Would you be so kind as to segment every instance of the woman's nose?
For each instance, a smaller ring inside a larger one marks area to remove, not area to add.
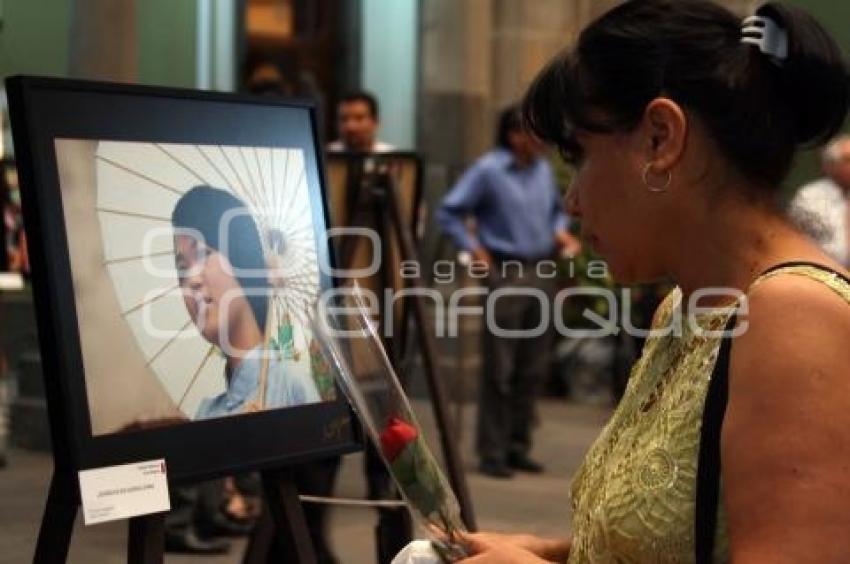
[[[186,273],[185,282],[186,286],[193,290],[199,290],[203,283],[201,272],[201,268],[199,265],[195,265]]]

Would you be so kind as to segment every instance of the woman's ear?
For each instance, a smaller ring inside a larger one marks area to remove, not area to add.
[[[651,101],[646,107],[641,125],[644,148],[646,152],[647,162],[652,164],[653,169],[657,171],[667,171],[677,164],[682,157],[684,153],[688,128],[688,118],[681,106],[669,98],[659,97]]]

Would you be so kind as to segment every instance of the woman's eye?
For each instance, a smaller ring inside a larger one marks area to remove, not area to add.
[[[203,267],[203,260],[188,261],[184,259],[176,261],[175,268],[178,279],[181,283],[190,277],[198,275]],[[198,257],[200,260],[202,257]]]

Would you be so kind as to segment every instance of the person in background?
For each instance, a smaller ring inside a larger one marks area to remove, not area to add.
[[[365,91],[361,91],[348,94],[342,97],[337,107],[337,122],[339,139],[331,142],[327,145],[328,152],[348,152],[377,153],[394,151],[395,147],[378,139],[377,135],[380,124],[378,101],[374,95]]]
[[[13,203],[12,198],[11,190],[6,179],[5,171],[4,171],[0,160],[0,272],[5,272],[11,270],[11,260],[10,260],[13,235],[17,222],[15,221],[16,209]]]
[[[567,231],[568,223],[550,164],[541,157],[542,145],[523,128],[518,106],[510,106],[499,117],[495,148],[478,159],[463,175],[442,201],[437,217],[443,229],[461,250],[472,254],[472,259],[489,265],[488,287],[490,291],[513,288],[536,291],[552,296],[555,281],[545,268],[537,269],[540,261],[553,258],[559,249],[573,256],[580,251],[580,243]],[[477,444],[481,472],[492,477],[509,478],[515,470],[537,473],[544,471],[542,465],[530,457],[534,406],[539,384],[549,365],[552,334],[548,327],[538,336],[516,338],[497,335],[490,323],[485,323],[482,357],[483,361],[478,414]],[[544,304],[526,291],[523,295],[503,295],[496,304],[495,323],[501,330],[534,330],[541,322]],[[470,233],[467,223],[469,216],[475,219],[475,233]]]
[[[0,163],[0,216],[0,235],[0,271],[18,272],[25,277],[29,277],[29,262],[25,234],[20,203],[20,194],[17,184],[17,172],[12,160],[2,159]]]
[[[169,491],[171,509],[165,517],[164,543],[166,552],[206,555],[225,554],[230,550],[230,543],[223,537],[234,537],[247,535],[252,527],[252,523],[239,523],[223,512],[223,508],[227,502],[222,479],[215,479],[210,481],[172,486]]]
[[[799,227],[813,236],[829,255],[846,266],[850,266],[850,135],[841,135],[830,142],[822,152],[822,169],[825,176],[800,188],[791,202],[789,211],[791,217]]]
[[[319,120],[321,123],[321,111],[324,107],[324,96],[313,73],[303,67],[297,57],[287,57],[283,59],[274,60],[266,57],[250,56],[246,64],[245,77],[245,87],[249,93],[260,96],[277,97],[307,98],[312,100],[320,110]]]

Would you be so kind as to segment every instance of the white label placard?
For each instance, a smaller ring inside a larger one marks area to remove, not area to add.
[[[20,290],[24,289],[24,281],[22,275],[18,273],[4,272],[0,272],[0,290]]]
[[[164,459],[79,471],[79,478],[81,499],[85,524],[89,525],[170,510],[166,465]]]

